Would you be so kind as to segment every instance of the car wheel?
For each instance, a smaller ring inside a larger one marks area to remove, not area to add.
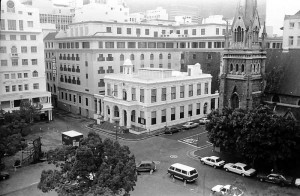
[[[258,179],[262,182],[264,181],[262,178]]]
[[[229,171],[226,167],[225,171],[228,172]]]
[[[205,164],[204,161],[199,161],[204,165]]]
[[[282,181],[280,184],[281,187],[284,187],[285,185]]]
[[[215,166],[217,165],[212,166],[214,167],[214,169],[218,168]]]
[[[240,174],[244,177],[245,177],[245,174],[244,173]]]

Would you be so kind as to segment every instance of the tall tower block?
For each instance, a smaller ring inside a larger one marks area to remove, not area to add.
[[[260,104],[262,94],[265,84],[263,77],[265,73],[265,62],[266,58],[265,43],[265,39],[266,35],[265,30],[265,26],[262,36],[262,43],[259,42],[259,34],[261,26],[257,9],[257,4],[256,0],[243,0],[245,1],[243,6],[239,5],[237,9],[236,14],[230,31],[229,33],[228,27],[225,37],[225,46],[220,73],[220,109],[227,107],[235,109],[236,108],[250,109],[254,108]]]

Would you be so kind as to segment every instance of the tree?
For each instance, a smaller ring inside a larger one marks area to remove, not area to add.
[[[292,157],[294,148],[296,144],[296,130],[294,121],[275,115],[267,106],[262,106],[258,108],[248,111],[239,109],[233,110],[225,108],[221,113],[215,111],[208,116],[210,120],[206,127],[208,132],[209,139],[214,145],[219,146],[228,151],[236,151],[245,159],[254,165],[257,159],[263,159],[267,162],[273,164],[273,168],[277,170],[278,161],[287,159]]]
[[[22,101],[20,106],[20,110],[19,110],[21,118],[24,119],[25,119],[26,122],[31,123],[35,120],[34,119],[39,117],[41,109],[42,109],[42,105],[41,104],[37,104],[35,105],[28,101]]]
[[[115,142],[109,139],[102,140],[99,135],[94,132],[90,132],[87,137],[82,140],[79,147],[65,146],[60,147],[47,153],[49,162],[54,164],[60,169],[56,170],[47,170],[42,172],[38,188],[45,192],[55,190],[60,195],[114,195],[122,192],[128,196],[130,191],[132,191],[136,181],[135,160],[134,155],[131,155],[129,148],[126,146],[121,146],[117,141]]]

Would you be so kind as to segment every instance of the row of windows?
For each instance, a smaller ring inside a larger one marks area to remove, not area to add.
[[[12,20],[8,19],[7,22],[7,30],[17,30],[17,25],[18,23],[19,30],[22,31],[24,30],[24,21],[22,20]],[[6,30],[6,21],[5,19],[1,19],[0,22],[1,30]],[[27,27],[29,28],[33,28],[34,26],[34,22],[32,21],[27,21]]]
[[[80,59],[79,54],[59,54],[59,60],[67,60],[80,61]]]
[[[167,92],[167,88],[155,89],[151,89],[151,103],[153,103],[157,102],[157,90],[161,91],[161,94],[160,101],[167,101],[167,95],[170,95],[170,99],[172,100],[176,99],[176,91],[177,87],[171,87],[170,92]],[[198,84],[192,84],[188,85],[188,89],[187,90],[185,85],[180,86],[179,89],[179,98],[185,98],[185,91],[188,91],[188,97],[192,97],[196,95],[201,95],[201,88],[202,84],[200,83],[196,83]],[[108,96],[112,96],[112,95],[116,97],[118,96],[118,87],[117,85],[113,85],[113,89],[112,90],[112,85],[108,83],[107,86],[107,94]],[[138,89],[140,90],[140,94],[139,101],[143,103],[145,102],[145,89]],[[131,100],[136,101],[137,99],[136,92],[136,88],[132,88],[131,91]],[[208,94],[208,88],[209,83],[204,83],[204,94]],[[123,91],[123,99],[127,101],[127,93]],[[194,85],[196,85],[196,92],[194,92]]]
[[[18,66],[19,64],[19,60],[17,59],[11,59],[12,66]],[[8,61],[6,60],[1,60],[1,66],[8,66]],[[38,64],[37,59],[31,59],[31,65],[36,65]],[[22,59],[22,65],[26,65],[24,66],[28,65],[28,59]]]
[[[9,51],[13,54],[17,54],[18,52],[17,48],[18,47],[14,46],[12,48],[11,46],[11,51]],[[7,47],[5,46],[1,46],[0,49],[0,53],[7,53]],[[37,46],[31,46],[30,49],[31,49],[31,53],[37,53]],[[21,46],[21,53],[27,53],[27,46]]]
[[[54,43],[52,42],[45,42],[44,45],[45,48],[54,48]]]
[[[17,87],[18,87],[18,91],[28,91],[29,89],[29,85],[27,84],[23,84],[25,85],[15,85],[5,86],[5,92],[13,92],[17,91]],[[39,83],[33,83],[33,89],[35,90],[39,89]]]
[[[60,82],[64,82],[67,83],[80,85],[81,83],[80,79],[78,76],[76,81],[75,77],[74,75],[72,79],[71,76],[64,75],[64,78],[63,75],[61,75],[60,78]]]
[[[97,61],[113,61],[114,59],[112,55],[113,54],[108,54],[108,55],[105,59],[104,54],[99,54],[98,58],[97,56]],[[131,53],[129,57],[131,61],[135,60],[135,55]],[[125,57],[124,54],[121,54],[119,58],[120,61],[124,61]],[[139,58],[141,59],[139,60],[145,60],[145,55],[143,54],[141,54]],[[154,60],[154,54],[150,54],[149,57],[150,60]],[[163,58],[163,54],[159,54],[158,57],[161,61]],[[170,58],[172,57],[170,53],[167,56],[168,59],[172,59]]]
[[[73,102],[76,103],[77,99],[77,95],[72,94],[68,93],[70,94],[62,92],[61,91],[60,98],[60,99],[64,99],[68,101],[72,101],[72,97],[73,98]],[[82,98],[79,94],[78,97],[78,103],[82,104],[80,103],[82,103]],[[85,98],[85,105],[88,106],[89,104],[89,99],[87,98]]]
[[[72,69],[70,65],[68,65],[68,68],[66,64],[64,64],[64,67],[61,63],[60,65],[60,71],[62,71],[75,72],[80,73],[80,70],[78,65],[75,70],[75,65],[72,65]]]
[[[295,22],[290,22],[289,24],[289,28],[291,28],[291,29],[295,27]],[[300,29],[300,22],[298,22],[298,29]]]
[[[289,36],[289,46],[291,46],[295,45],[294,42],[294,36]],[[296,37],[295,35],[295,40],[297,37],[297,46],[300,46],[300,36],[298,36]]]
[[[52,77],[52,73],[48,73],[47,71],[46,76],[47,80],[50,80],[48,79],[55,81],[55,76],[54,73]]]
[[[17,35],[11,34],[13,35],[9,35],[9,40],[17,40],[26,41],[27,39],[27,35]],[[5,34],[0,34],[0,40],[7,40],[7,38]],[[30,35],[29,38],[31,40],[36,40],[36,35]]]
[[[235,67],[231,62],[229,69],[230,72],[233,73],[231,72],[240,73],[244,73],[245,71],[245,65],[243,64],[239,65],[241,64],[235,64]],[[259,63],[257,64],[251,64],[251,73],[259,73],[260,71],[260,65]]]
[[[4,74],[4,78],[7,79],[15,79],[19,78],[17,79],[24,78],[28,78],[28,73],[13,73],[9,74]],[[38,73],[36,70],[32,72],[32,77],[38,77]]]
[[[12,8],[8,7],[7,8],[7,12],[15,13],[15,7]],[[33,13],[31,12],[27,12],[28,17],[29,16],[32,16]],[[18,14],[23,14],[23,11],[18,11]],[[1,10],[1,13],[4,13],[4,10]]]

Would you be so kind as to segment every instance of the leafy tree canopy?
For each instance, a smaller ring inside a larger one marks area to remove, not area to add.
[[[56,165],[59,169],[43,171],[38,186],[43,192],[54,190],[60,195],[84,195],[88,196],[93,195],[114,195],[122,193],[129,196],[129,192],[133,190],[136,182],[135,159],[127,146],[121,146],[116,140],[115,142],[109,139],[102,140],[99,135],[94,132],[90,132],[87,137],[82,140],[79,147],[67,146],[62,146],[48,152],[48,162]]]
[[[296,133],[295,122],[292,120],[283,118],[283,117],[275,115],[267,106],[263,106],[252,110],[246,110],[238,109],[234,110],[226,108],[221,112],[217,111],[212,112],[208,117],[210,121],[206,126],[209,140],[216,146],[220,147],[227,151],[236,151],[247,160],[254,164],[257,159],[263,159],[268,162],[273,164],[274,169],[276,169],[276,163],[280,160],[284,160],[292,157],[296,143]]]

